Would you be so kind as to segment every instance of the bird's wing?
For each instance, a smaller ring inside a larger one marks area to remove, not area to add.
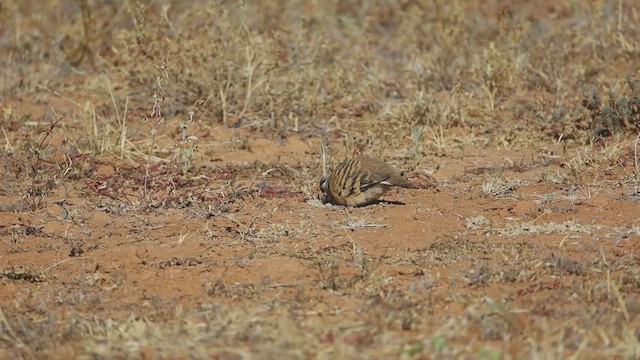
[[[368,172],[363,176],[361,177],[360,182],[360,190],[364,190],[370,187],[381,183],[385,185],[391,185],[386,182],[392,176],[389,174],[380,173],[374,172]]]

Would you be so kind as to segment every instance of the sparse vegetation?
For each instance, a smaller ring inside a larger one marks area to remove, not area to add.
[[[638,260],[640,228],[640,108],[639,5],[630,0],[498,2],[442,1],[252,1],[96,0],[10,1],[0,2],[0,281],[0,358],[467,358],[490,359],[551,358],[640,358],[640,264]],[[364,153],[396,164],[418,188],[385,194],[390,202],[361,208],[344,208],[320,204],[318,184],[324,166],[320,148],[327,150],[327,166]]]

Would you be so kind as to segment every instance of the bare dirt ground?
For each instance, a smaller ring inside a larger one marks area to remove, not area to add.
[[[509,6],[497,1],[397,1],[258,2],[78,1],[7,1],[0,3],[0,126],[0,166],[0,358],[323,358],[471,358],[475,359],[640,358],[640,173],[637,135],[640,128],[639,5],[632,1],[591,1],[560,5],[548,0]],[[321,144],[327,148],[329,169],[345,158],[361,154],[377,156],[402,170],[418,188],[393,191],[382,203],[357,209],[321,204],[318,185],[322,172]]]

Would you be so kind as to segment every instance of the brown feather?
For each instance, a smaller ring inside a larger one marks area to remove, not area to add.
[[[369,205],[376,202],[388,191],[393,187],[416,188],[404,176],[390,165],[378,159],[365,156],[347,160],[338,165],[329,175],[321,180],[321,188],[324,194],[324,202],[329,202],[336,205],[359,206]]]

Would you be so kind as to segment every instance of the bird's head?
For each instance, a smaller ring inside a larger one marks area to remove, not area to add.
[[[322,201],[323,203],[327,203],[328,202],[329,186],[328,177],[322,177],[319,184],[321,190],[323,194],[323,198]]]

